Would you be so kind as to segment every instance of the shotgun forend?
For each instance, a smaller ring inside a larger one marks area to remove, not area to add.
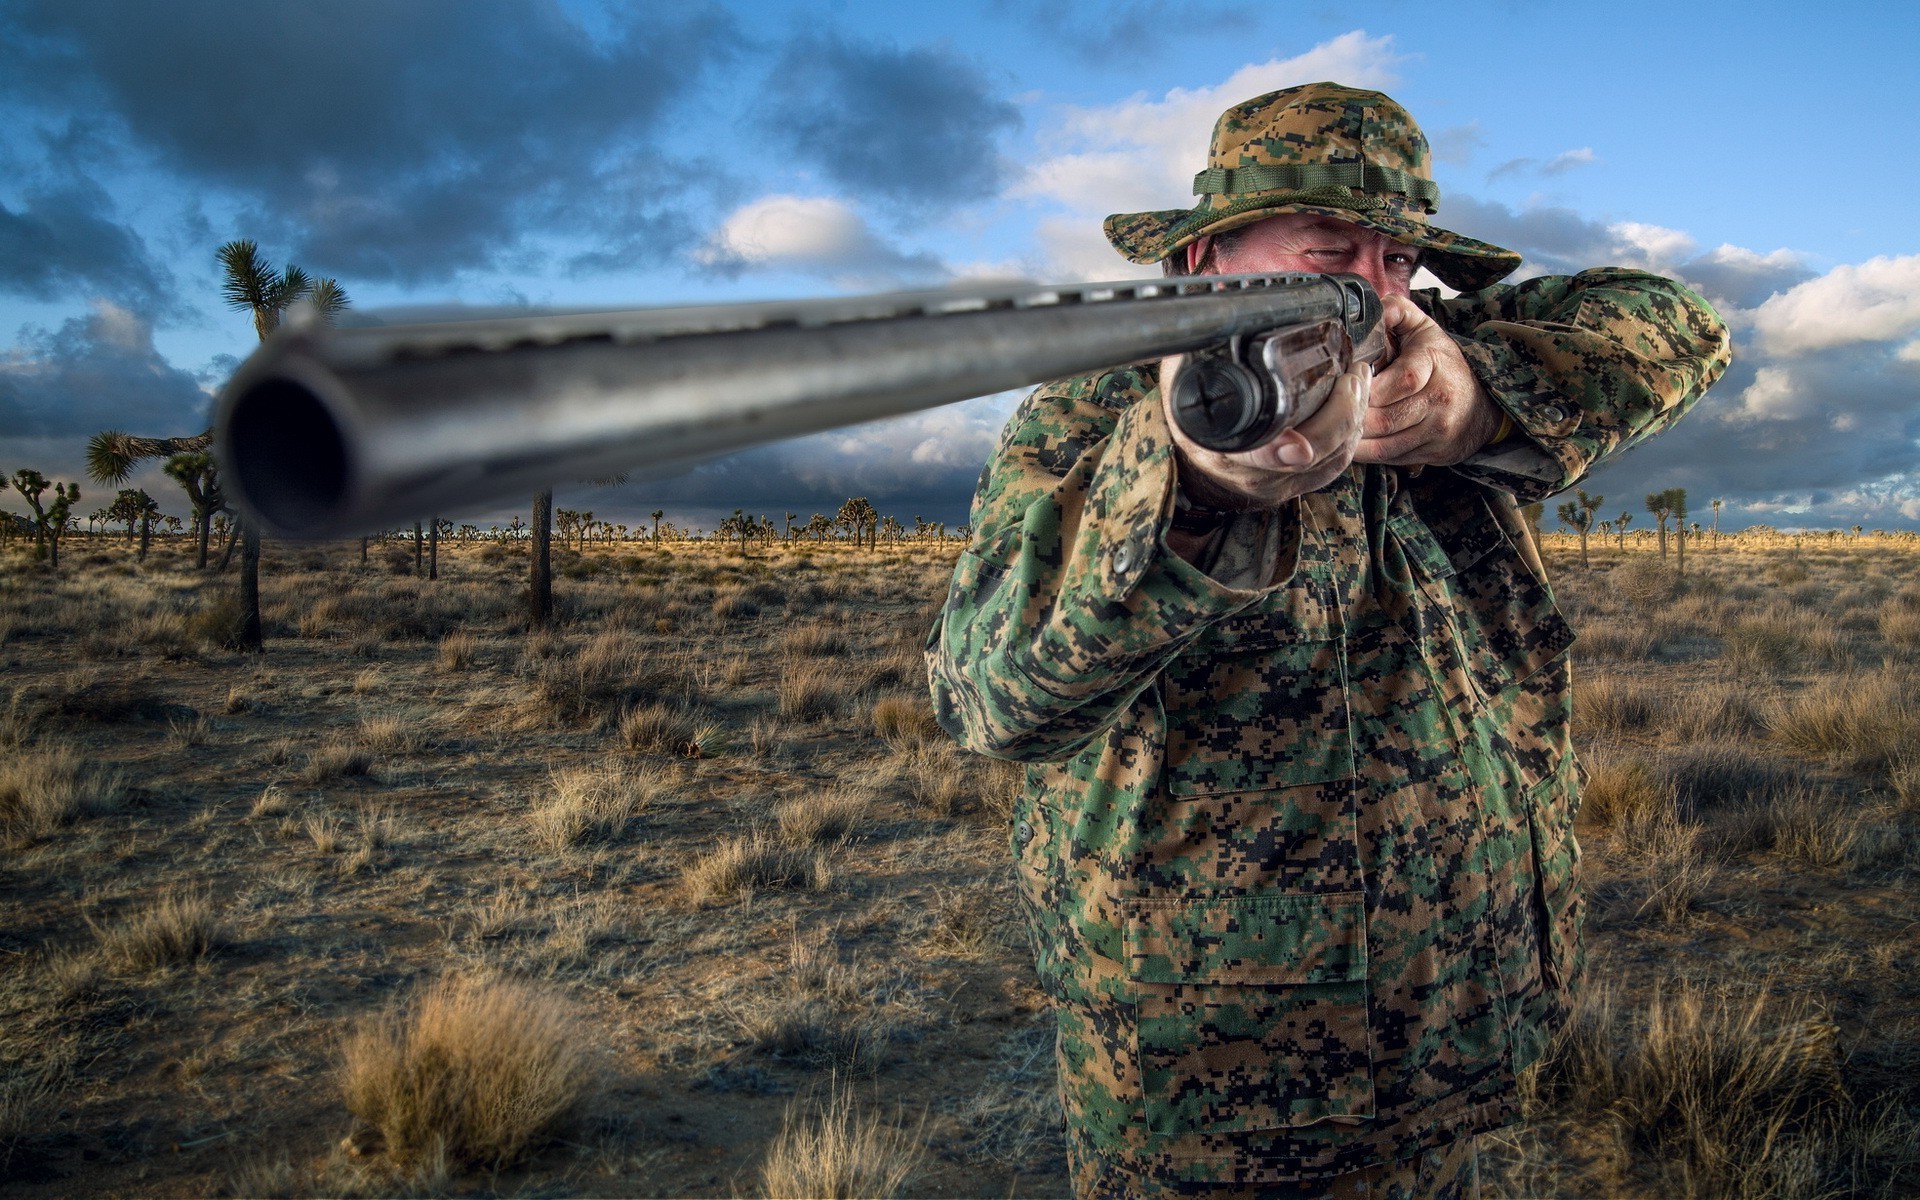
[[[522,497],[549,486],[737,450],[755,444],[896,415],[1105,367],[1216,347],[1190,366],[1176,418],[1197,440],[1227,448],[1255,445],[1303,418],[1354,358],[1378,352],[1380,304],[1371,287],[1358,277],[1285,274],[1187,277],[1057,286],[1024,285],[779,303],[558,313],[333,329],[293,319],[244,364],[221,393],[215,450],[247,513],[271,534],[294,537],[340,536]]]

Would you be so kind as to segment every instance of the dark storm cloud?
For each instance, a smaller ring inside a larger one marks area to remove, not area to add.
[[[761,127],[841,187],[865,198],[883,197],[936,207],[990,196],[1009,172],[995,144],[998,136],[1019,126],[1019,109],[997,94],[986,72],[945,50],[916,47],[899,49],[824,35],[804,37],[789,46],[773,71]]]
[[[17,347],[0,358],[0,440],[84,437],[109,427],[147,436],[177,436],[200,432],[208,418],[209,399],[194,375],[173,367],[154,349],[148,324],[123,308],[101,303],[89,316],[68,319],[57,331],[28,330]]]
[[[568,506],[589,508],[602,518],[636,524],[635,516],[660,507],[682,527],[691,520],[706,526],[737,508],[782,522],[784,513],[795,512],[802,523],[817,511],[831,516],[846,499],[861,495],[911,529],[914,516],[955,525],[965,522],[973,491],[1014,397],[1008,394],[971,401],[923,413],[756,448],[677,471],[638,475],[619,488],[570,489]]]
[[[1858,517],[1869,523],[1911,525],[1890,505],[1877,512],[1867,512],[1860,497],[1909,472],[1920,455],[1920,366],[1896,361],[1890,346],[1850,347],[1780,362],[1741,362],[1736,344],[1736,365],[1679,425],[1596,472],[1585,488],[1608,494],[1606,517],[1624,509],[1639,514],[1645,494],[1669,487],[1685,487],[1697,517],[1713,497],[1728,501],[1731,520],[1780,522],[1767,512],[1785,504],[1809,505],[1818,494],[1839,507],[1801,516],[1803,522],[1826,525]],[[1910,496],[1920,496],[1920,486],[1895,482]]]
[[[1751,309],[1776,292],[1783,292],[1817,274],[1791,254],[1780,252],[1762,255],[1725,246],[1701,254],[1689,250],[1675,262],[1650,261],[1645,251],[1628,243],[1615,226],[1588,219],[1570,209],[1554,207],[1531,208],[1517,212],[1501,204],[1448,193],[1435,220],[1441,226],[1518,251],[1538,271],[1567,275],[1594,266],[1623,265],[1673,272],[1714,302]]]
[[[1021,21],[1052,45],[1059,46],[1089,60],[1109,63],[1114,59],[1141,55],[1154,47],[1185,36],[1215,36],[1255,30],[1258,10],[1255,5],[1194,3],[1189,0],[1123,0],[1091,7],[1068,0],[993,0],[992,9],[1001,16]]]
[[[178,307],[170,296],[171,275],[148,254],[141,239],[108,215],[105,194],[91,184],[73,183],[60,187],[30,191],[17,209],[0,201],[0,291],[44,301],[76,293],[107,297],[158,314]]]
[[[280,222],[303,264],[327,274],[412,280],[493,262],[526,232],[592,214],[596,187],[637,163],[658,162],[651,137],[675,100],[735,44],[730,19],[716,9],[693,7],[634,15],[609,37],[597,39],[570,22],[555,5],[511,0],[349,0],[327,5],[265,5],[242,0],[165,4],[71,4],[58,0],[24,0],[14,8],[18,39],[10,57],[16,95],[94,104],[116,114],[137,146],[186,179],[226,187],[255,203],[262,222]],[[684,196],[684,180],[675,189],[622,196],[635,211],[651,213],[659,196]]]

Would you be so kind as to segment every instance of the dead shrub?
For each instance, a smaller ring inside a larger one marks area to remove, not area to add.
[[[925,696],[892,694],[880,697],[872,704],[871,719],[875,733],[890,745],[898,746],[930,741],[944,736],[933,714],[930,703]]]
[[[682,883],[690,899],[696,903],[729,899],[763,887],[819,891],[831,883],[832,873],[826,854],[819,850],[793,846],[763,830],[755,830],[751,835],[724,840],[717,848],[683,868]]]
[[[17,748],[0,761],[0,838],[9,847],[24,846],[69,824],[86,812],[116,807],[125,789],[119,772],[97,768],[83,761],[77,751],[67,745],[50,745],[35,749]]]
[[[132,971],[152,970],[205,957],[224,941],[224,928],[207,894],[167,893],[123,921],[107,926],[95,926],[104,956],[122,969]]]
[[[1621,865],[1635,877],[1627,890],[1627,903],[1638,901],[1631,914],[1634,919],[1650,917],[1667,925],[1681,924],[1689,920],[1694,902],[1708,889],[1716,872],[1713,864],[1702,852],[1703,825],[1684,820],[1670,808],[1639,811],[1620,820],[1612,846]]]
[[[921,1133],[885,1125],[877,1114],[857,1115],[849,1093],[838,1092],[804,1110],[798,1101],[788,1107],[781,1129],[762,1168],[761,1185],[766,1196],[776,1198],[900,1196],[919,1168],[925,1153]]]
[[[1772,849],[1779,854],[1816,868],[1832,868],[1847,864],[1859,836],[1860,827],[1857,815],[1838,805],[1834,797],[1817,789],[1801,787],[1776,797],[1767,805],[1766,820]]]
[[[644,698],[657,676],[643,664],[640,648],[630,635],[611,629],[593,637],[575,655],[557,655],[540,663],[534,675],[534,695],[542,712],[564,723],[597,718]]]
[[[556,996],[515,981],[451,978],[426,988],[406,1008],[373,1018],[348,1039],[344,1048],[343,1088],[348,1109],[379,1134],[390,1157],[405,1167],[442,1155],[457,1165],[498,1170],[517,1164],[557,1136],[585,1110],[597,1089],[597,1074],[575,1012]]]

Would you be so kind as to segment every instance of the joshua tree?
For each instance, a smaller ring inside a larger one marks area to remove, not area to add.
[[[1623,512],[1615,518],[1614,527],[1619,539],[1619,549],[1624,553],[1624,540],[1628,527],[1632,520],[1632,514],[1628,512]]]
[[[176,454],[169,458],[163,468],[166,474],[180,484],[187,494],[198,537],[197,569],[205,570],[207,563],[208,545],[213,515],[224,507],[225,501],[220,487],[217,468],[210,454],[203,450]]]
[[[1718,497],[1710,501],[1710,506],[1713,512],[1711,545],[1717,550],[1718,534],[1718,526],[1723,500]]]
[[[292,263],[278,273],[260,257],[255,242],[237,239],[220,246],[215,254],[223,272],[222,297],[230,308],[250,314],[258,339],[264,341],[278,326],[285,311],[297,301],[305,300],[320,320],[329,322],[350,304],[347,294],[333,278],[316,279]],[[201,453],[211,444],[211,431],[182,439],[154,439],[133,437],[117,431],[105,431],[91,439],[88,450],[89,472],[98,482],[118,484],[125,481],[136,464],[143,459]],[[242,556],[240,595],[244,616],[238,648],[256,651],[263,648],[258,585],[259,545],[257,533],[249,526],[241,531]],[[200,566],[205,567],[207,529],[202,519]]]
[[[653,529],[652,540],[657,543],[660,539],[659,531],[660,521],[664,514],[664,510],[660,509],[656,509],[649,512],[653,523]]]
[[[529,593],[529,619],[531,628],[543,628],[551,622],[553,609],[551,559],[551,541],[553,522],[553,490],[549,487],[535,498],[529,529],[532,542]]]
[[[872,527],[877,525],[878,515],[866,497],[852,497],[841,506],[836,518],[839,523],[850,530],[857,547],[861,544],[862,539]]]
[[[26,500],[33,513],[36,538],[36,554],[47,559],[49,571],[57,571],[59,540],[66,530],[71,508],[82,497],[78,484],[57,483],[49,480],[37,470],[22,467],[12,477],[12,485]],[[54,489],[55,498],[43,506],[41,497],[49,487]]]
[[[1583,569],[1589,567],[1588,554],[1588,536],[1595,524],[1598,509],[1604,502],[1604,496],[1591,496],[1578,488],[1575,501],[1564,502],[1558,506],[1556,512],[1561,521],[1578,532],[1580,539],[1581,562]]]

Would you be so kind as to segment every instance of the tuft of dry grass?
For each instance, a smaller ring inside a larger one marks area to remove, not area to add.
[[[403,1010],[387,1012],[366,1022],[344,1045],[343,1085],[348,1110],[378,1134],[389,1156],[408,1167],[441,1156],[454,1164],[498,1170],[520,1163],[561,1133],[584,1112],[597,1090],[596,1073],[575,1011],[556,996],[514,981],[447,978],[421,991]]]
[[[123,793],[123,782],[118,772],[101,770],[86,764],[72,747],[56,744],[33,749],[19,749],[0,760],[0,841],[10,848],[26,845],[70,823],[87,811],[114,807]]]
[[[335,738],[309,754],[300,776],[302,782],[310,786],[331,782],[350,777],[367,777],[373,775],[374,757],[367,749]]]
[[[681,708],[661,703],[635,705],[625,711],[619,720],[618,733],[620,741],[627,749],[642,753],[682,756],[687,755],[696,729],[693,719]]]
[[[436,655],[436,665],[442,672],[453,673],[466,671],[476,662],[478,647],[477,638],[463,630],[457,630],[441,638]]]
[[[756,830],[748,836],[727,838],[715,850],[694,860],[682,870],[682,884],[690,900],[697,904],[733,898],[766,886],[817,891],[829,886],[833,872],[825,851],[794,846],[764,830]]]
[[[104,956],[126,971],[153,970],[203,957],[224,943],[224,927],[207,894],[173,892],[165,895],[116,924],[95,927]]]
[[[943,739],[911,746],[895,754],[892,760],[896,772],[917,810],[927,816],[947,819],[960,814],[970,793],[963,755],[953,744]]]
[[[835,715],[839,712],[845,698],[846,684],[843,676],[833,664],[794,657],[785,663],[778,688],[778,711],[783,718],[804,721]]]
[[[633,816],[666,788],[670,776],[658,769],[636,769],[614,759],[599,764],[558,770],[552,775],[546,795],[528,814],[535,837],[549,850],[557,852],[588,841],[610,842],[620,839]]]
[[[1606,587],[1633,605],[1644,608],[1670,600],[1681,586],[1681,579],[1669,563],[1662,559],[1650,557],[1636,557],[1613,567],[1606,577]]]
[[[1554,1039],[1545,1058],[1524,1080],[1529,1118],[1562,1115],[1576,1124],[1614,1131],[1638,1157],[1657,1162],[1666,1194],[1740,1197],[1891,1194],[1874,1175],[1916,1163],[1915,1147],[1891,1145],[1886,1136],[1898,1122],[1858,1120],[1840,1079],[1836,1029],[1824,1012],[1803,997],[1776,995],[1763,987],[1746,996],[1684,985],[1629,1003],[1613,983],[1593,981],[1577,997],[1574,1013]]]
[[[844,788],[808,793],[781,801],[774,809],[775,822],[781,838],[790,845],[797,847],[828,845],[845,840],[874,803],[870,797]]]
[[[925,1150],[920,1133],[884,1124],[877,1113],[857,1114],[849,1092],[831,1091],[825,1099],[806,1104],[798,1100],[788,1107],[782,1126],[762,1168],[761,1187],[765,1196],[779,1200],[822,1197],[845,1198],[901,1195],[924,1161]]]
[[[1574,699],[1576,728],[1582,735],[1617,735],[1644,730],[1660,721],[1666,706],[1653,688],[1615,676],[1588,676],[1577,688]]]
[[[787,657],[833,658],[848,654],[849,646],[845,633],[834,625],[823,623],[808,623],[794,626],[786,632],[780,645]]]
[[[944,737],[925,695],[889,694],[875,700],[870,714],[874,732],[891,746],[902,746],[931,741]]]
[[[1883,770],[1911,754],[1913,746],[1920,745],[1920,679],[1908,670],[1886,669],[1871,675],[1848,675],[1782,703],[1770,717],[1771,730],[1786,744],[1804,752],[1846,761],[1859,770]]]
[[[364,717],[359,724],[359,741],[372,750],[384,754],[401,754],[414,751],[422,745],[423,739],[416,723],[404,717],[396,715]]]
[[[1648,917],[1671,926],[1689,921],[1695,903],[1710,887],[1717,871],[1703,852],[1704,826],[1681,818],[1668,799],[1667,806],[1636,811],[1622,817],[1616,828],[1613,847],[1617,861],[1635,877],[1627,893],[1627,901],[1639,900],[1630,915],[1636,920]]]

